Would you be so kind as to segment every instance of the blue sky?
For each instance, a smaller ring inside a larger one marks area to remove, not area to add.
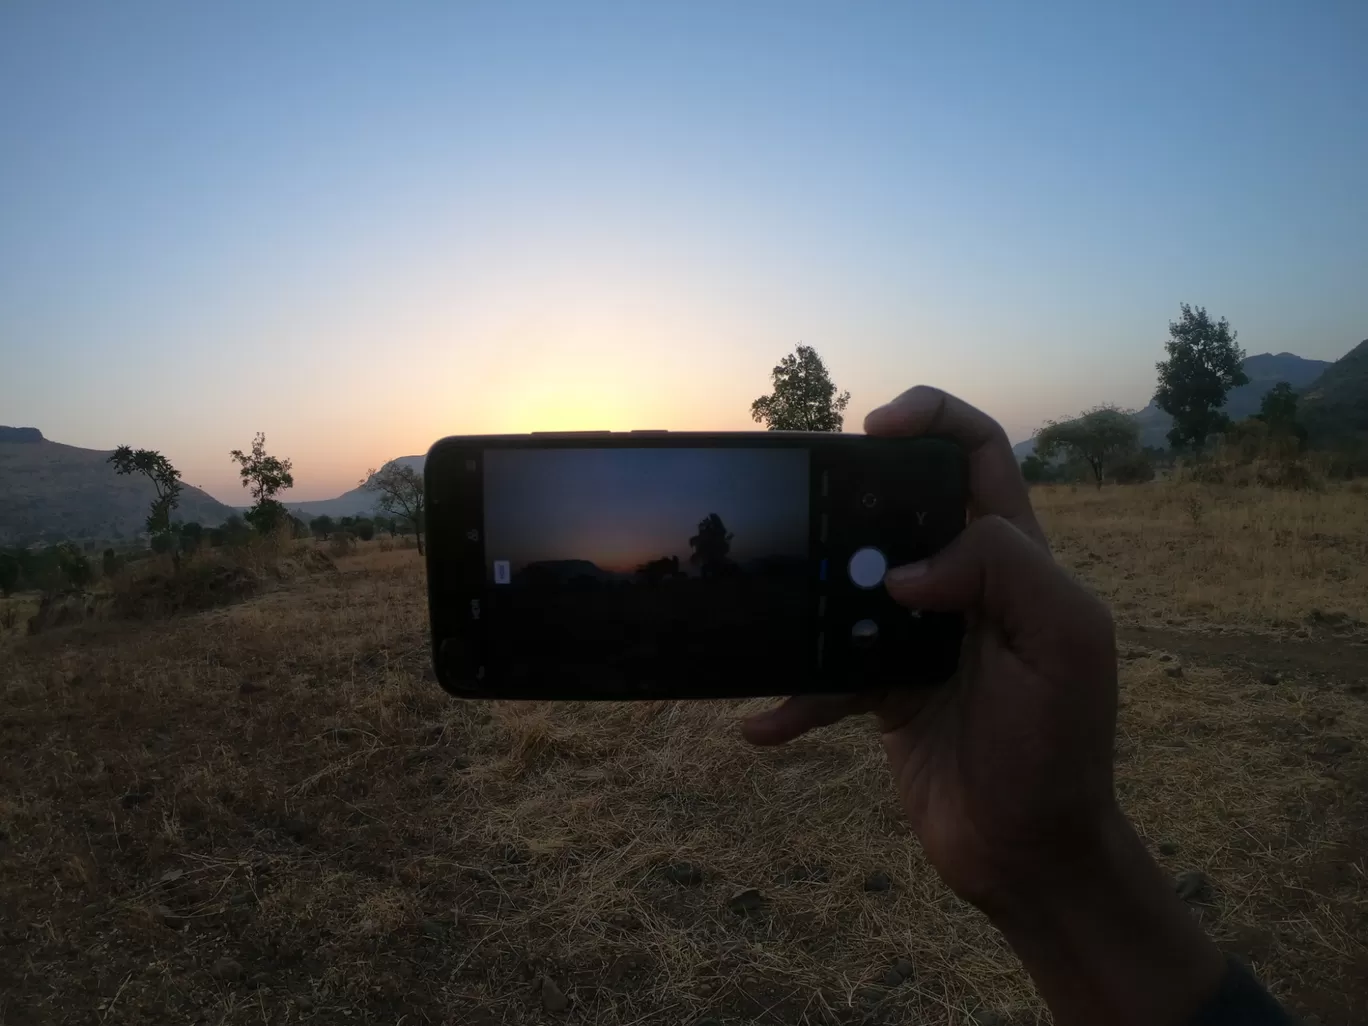
[[[265,430],[270,448],[295,460],[297,500],[335,495],[389,456],[420,452],[444,433],[565,428],[743,428],[775,362],[800,341],[815,345],[852,399],[846,427],[907,384],[938,383],[993,411],[1017,439],[1048,418],[1107,400],[1138,407],[1148,400],[1167,325],[1184,300],[1230,318],[1247,349],[1335,359],[1368,333],[1368,3],[1312,3],[500,4],[8,2],[0,10],[0,423],[34,424],[55,440],[104,449],[122,442],[164,450],[193,482],[228,500],[244,501],[226,452]]]

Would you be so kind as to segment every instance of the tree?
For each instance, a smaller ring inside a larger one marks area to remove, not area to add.
[[[1042,483],[1048,480],[1050,475],[1050,469],[1047,463],[1038,456],[1033,454],[1025,458],[1020,465],[1023,477],[1028,483]]]
[[[73,543],[66,542],[56,547],[58,563],[61,574],[74,589],[83,590],[90,582],[94,574],[88,560],[80,548]]]
[[[768,430],[841,431],[844,413],[850,398],[849,391],[838,393],[820,357],[814,348],[799,344],[793,354],[786,355],[772,371],[774,392],[757,398],[751,405],[752,420],[764,423]]]
[[[180,543],[181,552],[192,553],[198,550],[203,540],[204,532],[202,525],[197,522],[190,522],[179,525]]]
[[[1262,397],[1260,412],[1256,417],[1271,426],[1295,423],[1298,405],[1298,397],[1289,382],[1279,382]]]
[[[1224,317],[1213,323],[1204,307],[1193,308],[1185,303],[1181,305],[1181,318],[1169,325],[1169,340],[1165,343],[1169,358],[1156,364],[1159,375],[1158,385],[1154,398],[1158,407],[1173,418],[1174,425],[1167,435],[1173,448],[1188,446],[1200,451],[1209,435],[1224,430],[1230,420],[1221,410],[1231,388],[1246,384],[1249,379],[1243,368],[1245,353],[1236,343],[1237,336]]]
[[[375,526],[372,520],[365,518],[358,518],[354,523],[352,531],[360,541],[367,542],[373,539],[375,532]]]
[[[312,519],[309,525],[311,533],[316,537],[322,540],[326,541],[335,528],[334,520],[329,515],[321,515]]]
[[[238,463],[243,487],[247,488],[255,501],[253,506],[245,515],[246,520],[259,532],[268,533],[288,520],[288,512],[283,504],[274,498],[278,491],[293,487],[292,461],[268,455],[265,450],[265,434],[258,431],[249,454],[239,450],[231,450],[230,457]]]
[[[1111,406],[1101,406],[1070,420],[1051,422],[1036,437],[1036,454],[1044,461],[1049,461],[1062,450],[1066,456],[1084,461],[1092,471],[1097,487],[1101,487],[1107,466],[1115,459],[1133,454],[1139,447],[1139,426],[1130,413]]]
[[[360,487],[377,494],[375,510],[395,518],[401,518],[413,526],[419,554],[423,553],[423,538],[425,493],[422,473],[412,467],[392,462],[379,469],[368,471],[366,478],[360,482]]]
[[[691,549],[690,562],[699,565],[704,575],[709,575],[726,562],[733,536],[726,528],[718,513],[711,513],[698,523],[698,533],[689,539]]]
[[[130,446],[120,445],[108,459],[119,475],[143,474],[153,483],[155,494],[146,523],[147,532],[154,538],[171,533],[171,512],[178,506],[181,489],[180,474],[165,456],[154,450],[133,450]]]

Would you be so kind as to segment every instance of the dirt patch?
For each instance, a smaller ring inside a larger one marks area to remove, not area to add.
[[[1265,635],[1239,632],[1223,632],[1170,630],[1123,626],[1118,629],[1118,641],[1122,647],[1139,646],[1163,650],[1197,663],[1236,666],[1253,671],[1271,670],[1275,672],[1324,675],[1350,685],[1368,682],[1368,642],[1325,638],[1315,641],[1285,640]]]

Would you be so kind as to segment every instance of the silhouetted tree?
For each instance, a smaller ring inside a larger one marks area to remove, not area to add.
[[[1020,466],[1023,477],[1028,483],[1042,483],[1048,480],[1050,475],[1049,465],[1038,456],[1033,454],[1027,457],[1021,462]]]
[[[336,528],[333,519],[327,515],[321,515],[310,520],[310,531],[316,537],[326,541],[331,533]]]
[[[375,527],[373,522],[369,519],[363,518],[359,518],[354,524],[352,529],[357,538],[362,541],[369,541],[373,539],[375,532]]]
[[[678,556],[670,556],[649,561],[637,567],[636,573],[642,577],[648,586],[656,586],[663,580],[682,576],[679,566]]]
[[[187,522],[179,526],[180,548],[182,552],[191,553],[197,551],[203,540],[204,531],[202,525],[196,522]]]
[[[1037,436],[1035,444],[1036,452],[1042,461],[1050,461],[1061,449],[1068,456],[1084,461],[1092,471],[1097,488],[1101,487],[1107,466],[1113,461],[1135,453],[1139,448],[1139,427],[1131,413],[1109,406],[1102,406],[1086,412],[1071,420],[1049,423]]]
[[[712,513],[699,522],[697,534],[688,540],[691,548],[690,562],[698,565],[705,575],[712,575],[726,562],[733,536],[726,528],[719,514]]]
[[[764,423],[768,430],[840,431],[843,424],[843,413],[850,399],[849,392],[838,392],[815,348],[799,344],[794,353],[784,357],[772,370],[774,392],[757,398],[751,405],[751,414],[754,421]]]
[[[1167,437],[1174,448],[1191,447],[1200,451],[1209,435],[1224,430],[1230,419],[1221,409],[1231,388],[1247,384],[1249,379],[1243,368],[1245,353],[1236,343],[1237,336],[1224,318],[1214,323],[1203,307],[1193,308],[1184,302],[1179,320],[1169,324],[1168,359],[1156,364],[1160,379],[1154,398],[1158,407],[1173,418],[1174,424]]]
[[[141,474],[150,480],[155,490],[155,496],[145,523],[148,534],[154,537],[171,534],[171,512],[178,506],[181,489],[180,474],[165,456],[154,450],[133,450],[130,446],[120,445],[108,459],[119,475]]]
[[[392,461],[380,469],[368,471],[366,478],[360,482],[360,487],[376,494],[376,510],[392,517],[401,518],[411,525],[415,534],[419,554],[423,553],[424,508],[425,502],[423,475],[416,469]]]
[[[250,453],[232,449],[230,456],[238,464],[243,487],[247,488],[255,501],[253,506],[245,515],[246,520],[259,532],[268,533],[287,521],[289,515],[284,505],[274,498],[279,491],[293,487],[292,461],[267,454],[265,448],[266,436],[260,432],[255,436]]]

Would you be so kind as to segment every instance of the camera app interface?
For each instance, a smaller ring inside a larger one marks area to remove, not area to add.
[[[658,448],[654,449],[499,449],[484,452],[486,629],[497,660],[516,677],[649,687],[654,684],[703,680],[715,673],[785,674],[799,672],[813,663],[810,615],[815,578],[809,552],[809,453],[797,448]]]

